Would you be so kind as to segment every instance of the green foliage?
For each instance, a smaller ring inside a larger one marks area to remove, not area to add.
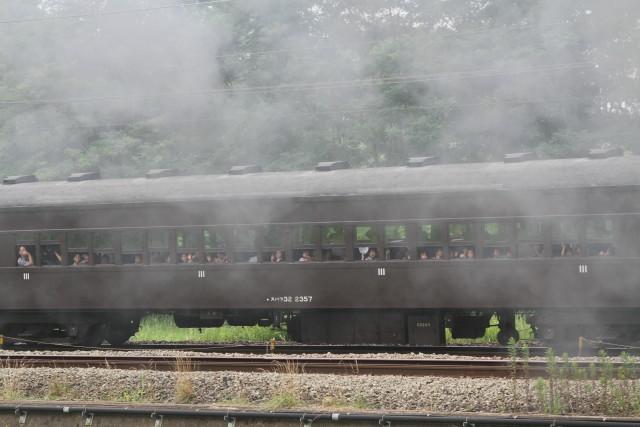
[[[286,332],[282,330],[265,327],[254,326],[250,327],[229,326],[225,325],[219,328],[178,328],[175,324],[172,316],[168,315],[151,315],[144,318],[141,323],[139,330],[131,340],[134,342],[160,341],[171,342],[266,342],[274,338],[277,340],[282,340],[286,339]]]
[[[450,328],[446,328],[445,335],[446,333],[446,343],[449,344],[461,345],[470,344],[494,344],[498,342],[497,337],[500,328],[497,326],[498,320],[496,316],[493,316],[490,321],[491,326],[486,329],[484,336],[476,339],[465,339],[467,338],[453,339]],[[515,318],[516,322],[516,329],[519,332],[521,341],[528,341],[534,339],[534,333],[531,325],[527,323],[525,315],[517,314]]]
[[[126,0],[109,1],[47,0],[45,8],[40,1],[14,1],[0,7],[0,18],[7,20],[96,13],[96,17],[13,24],[0,40],[0,101],[0,156],[2,174],[35,173],[42,179],[62,178],[72,171],[100,169],[105,177],[132,177],[156,167],[173,167],[193,173],[225,171],[232,164],[260,163],[268,170],[307,169],[320,160],[343,159],[358,167],[402,164],[409,155],[434,154],[451,161],[480,161],[500,159],[505,151],[534,151],[546,157],[577,155],[585,148],[607,143],[638,148],[637,89],[640,31],[634,18],[637,5],[627,2],[623,14],[592,0],[578,8],[542,2],[452,0],[447,2],[310,0],[271,1],[268,7],[240,2],[100,16],[101,11],[131,8]],[[565,63],[598,64],[587,68],[534,72],[508,72]]]

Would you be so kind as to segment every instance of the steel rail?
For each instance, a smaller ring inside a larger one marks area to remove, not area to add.
[[[456,415],[448,414],[385,412],[349,413],[312,411],[308,412],[294,411],[284,411],[280,412],[255,410],[219,409],[197,406],[109,404],[57,404],[26,402],[0,403],[0,413],[12,413],[26,422],[29,415],[50,415],[58,417],[82,417],[89,426],[95,417],[116,415],[132,419],[141,417],[155,419],[160,426],[164,419],[173,421],[189,419],[194,420],[201,419],[234,425],[238,421],[250,426],[251,422],[271,423],[279,421],[279,425],[313,425],[314,422],[349,425],[375,425],[380,426],[400,424],[417,425],[478,426],[519,426],[542,427],[554,426],[559,427],[640,427],[640,420],[635,418],[590,417],[582,416],[508,415],[485,415],[463,414]]]
[[[0,363],[5,367],[34,368],[39,367],[77,368],[102,367],[106,368],[175,371],[180,369],[194,371],[226,371],[335,374],[350,375],[391,375],[469,377],[543,377],[548,375],[548,364],[544,361],[517,361],[485,359],[426,359],[369,358],[271,357],[231,357],[223,356],[171,357],[167,356],[111,355],[43,354],[34,355],[14,354],[0,358]],[[592,366],[590,362],[576,362],[574,367],[588,369]],[[614,369],[622,363],[613,362]]]

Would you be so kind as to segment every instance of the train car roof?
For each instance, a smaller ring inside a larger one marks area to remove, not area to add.
[[[68,206],[212,200],[246,198],[275,198],[426,193],[457,191],[551,189],[640,185],[640,155],[627,155],[602,159],[574,158],[527,161],[519,163],[490,162],[484,163],[440,164],[421,167],[387,167],[337,170],[326,172],[311,171],[269,172],[240,175],[206,175],[178,176],[152,179],[142,178],[92,180],[77,182],[58,181],[26,183],[0,186],[0,208],[51,206]]]

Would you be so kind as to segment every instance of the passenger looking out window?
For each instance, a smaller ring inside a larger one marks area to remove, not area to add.
[[[19,247],[17,262],[17,265],[23,267],[33,266],[34,264],[33,258],[31,254],[24,245]]]
[[[41,249],[42,251],[42,265],[62,265],[62,257],[59,250],[59,246],[49,245],[42,245]]]
[[[89,264],[89,258],[87,254],[83,254],[77,253],[73,256],[72,261],[72,266],[76,266],[87,265]]]
[[[443,260],[444,258],[444,253],[442,249],[437,249],[435,254],[433,258],[433,259],[438,260]]]
[[[571,257],[575,256],[577,257],[582,256],[582,251],[580,245],[576,245],[563,243],[562,245],[561,243],[560,256],[563,257]]]
[[[208,254],[206,255],[206,259],[207,263],[212,264],[225,264],[229,263],[229,260],[225,253],[215,253],[213,254]]]
[[[301,262],[308,262],[313,261],[313,258],[309,250],[304,250],[302,253],[302,254],[298,261]]]
[[[369,249],[364,259],[366,261],[373,261],[377,259],[377,253],[375,249]]]
[[[192,253],[182,253],[181,255],[180,253],[179,263],[184,264],[189,264],[196,263],[198,262],[198,258],[196,254]]]
[[[452,247],[450,250],[450,258],[453,259],[474,259],[475,257],[475,252],[473,248],[474,247]]]
[[[284,254],[282,250],[277,250],[271,254],[270,261],[271,262],[279,263],[284,261]]]
[[[419,255],[419,259],[422,260],[428,260],[429,258],[427,251],[420,251]]]

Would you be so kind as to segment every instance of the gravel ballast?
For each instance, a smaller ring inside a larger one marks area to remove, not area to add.
[[[39,368],[5,368],[0,369],[3,397],[7,399],[30,399],[172,403],[184,403],[253,406],[278,409],[293,407],[322,408],[348,408],[434,412],[471,412],[504,413],[549,412],[553,403],[547,401],[547,394],[540,394],[540,383],[525,380],[434,377],[370,376],[277,373],[207,372],[163,372],[144,370],[137,371],[99,368],[69,369]],[[610,414],[629,415],[630,407],[623,412],[616,409],[616,399],[600,381],[564,381],[554,397],[563,403],[553,411],[575,414],[588,415]]]

